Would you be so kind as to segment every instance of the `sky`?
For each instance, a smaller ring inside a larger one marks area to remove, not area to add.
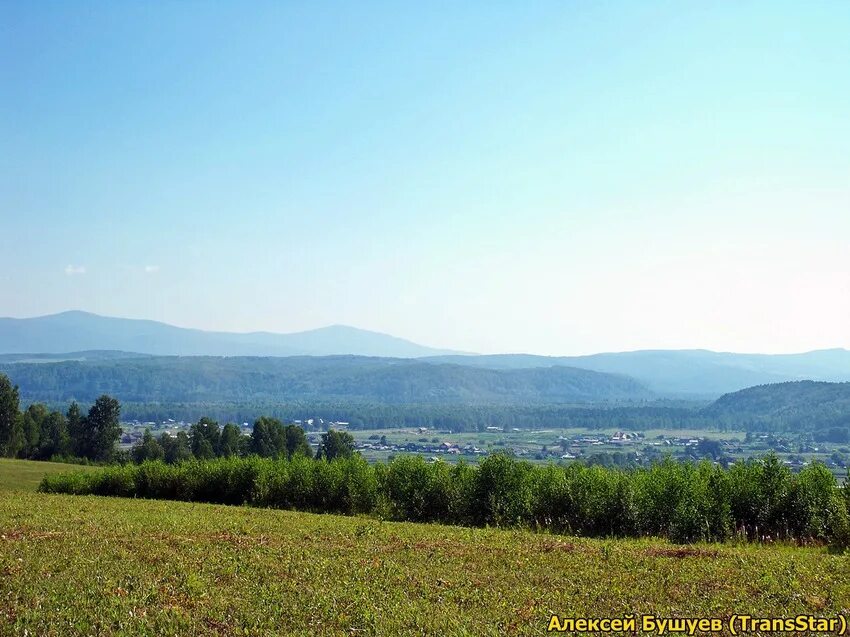
[[[521,352],[556,355],[658,348],[780,353],[850,345],[850,2],[553,2],[385,3],[362,2],[4,2],[0,3],[0,316],[28,317],[73,309],[213,330],[290,332],[339,323],[385,332],[433,346],[484,353]]]

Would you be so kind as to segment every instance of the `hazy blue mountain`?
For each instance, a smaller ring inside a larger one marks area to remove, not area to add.
[[[825,381],[850,381],[850,351],[842,349],[830,349],[798,354],[776,355],[721,353],[704,350],[651,350],[570,357],[551,357],[516,354],[478,356],[447,356],[431,357],[424,359],[434,362],[486,367],[496,369],[512,369],[555,366],[568,366],[609,373],[623,374],[635,378],[657,393],[668,396],[713,397],[757,385],[807,379]]]
[[[188,403],[233,401],[244,402],[273,402],[319,400],[333,400],[390,404],[503,404],[578,403],[652,398],[652,394],[636,380],[621,376],[565,367],[507,370],[495,370],[446,364],[432,364],[409,359],[344,356],[308,357],[151,357],[122,359],[31,363],[0,363],[0,371],[10,377],[27,400],[66,401],[74,399],[87,402],[106,392],[122,401]]]
[[[388,335],[344,326],[332,326],[298,333],[278,334],[265,332],[243,333],[214,332],[178,327],[155,321],[106,317],[79,311],[71,311],[58,314],[24,319],[0,318],[0,353],[58,353],[91,350],[115,350],[156,355],[274,356],[353,354],[357,355],[410,358],[451,352],[431,348]]]
[[[0,354],[14,354],[33,362],[44,361],[43,353],[64,354],[56,360],[98,360],[133,356],[125,352],[162,356],[303,356],[353,355],[395,358],[418,358],[429,363],[445,363],[495,370],[509,370],[554,367],[569,367],[631,377],[656,394],[667,397],[709,399],[752,386],[801,380],[840,382],[850,380],[850,351],[838,349],[783,355],[721,353],[704,350],[650,350],[569,357],[552,357],[516,354],[478,356],[438,350],[384,334],[338,325],[292,334],[211,332],[177,327],[154,321],[105,317],[77,311],[25,319],[0,318]]]

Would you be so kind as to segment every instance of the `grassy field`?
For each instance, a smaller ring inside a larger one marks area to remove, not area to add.
[[[523,532],[381,522],[376,520],[190,503],[49,495],[0,492],[0,635],[267,635],[271,634],[406,635],[451,635],[544,634],[550,616],[595,617],[653,613],[668,617],[727,616],[735,612],[769,616],[808,613],[824,616],[850,612],[850,557],[831,555],[822,549],[769,546],[677,546],[658,541],[618,541],[588,540]]]
[[[90,467],[60,463],[42,462],[8,459],[0,459],[0,491],[35,491],[42,478],[47,474],[63,473],[78,470],[89,470]]]

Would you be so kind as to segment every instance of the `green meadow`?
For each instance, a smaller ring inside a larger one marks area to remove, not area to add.
[[[383,522],[375,519],[183,502],[44,494],[5,490],[0,494],[0,635],[516,635],[544,635],[551,615],[592,618],[650,614],[666,617],[727,617],[735,612],[764,616],[807,614],[827,616],[850,612],[850,556],[830,554],[825,548],[778,545],[676,545],[660,540],[594,540],[522,531]],[[4,484],[13,472],[22,488],[32,484],[29,472],[44,472],[45,462],[35,467],[3,462]]]
[[[59,463],[0,458],[0,492],[7,491],[35,491],[44,476],[81,470],[90,470],[96,467]]]

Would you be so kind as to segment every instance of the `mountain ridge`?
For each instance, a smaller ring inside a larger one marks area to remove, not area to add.
[[[470,356],[454,355],[427,357],[423,360],[440,363],[449,362],[456,364],[504,369],[527,367],[567,366],[629,376],[641,381],[650,389],[664,396],[698,399],[715,398],[728,393],[754,386],[801,380],[836,382],[850,381],[850,351],[840,348],[833,348],[796,354],[741,354],[700,349],[682,350],[644,350],[604,353],[580,356],[550,357],[521,354],[505,354]]]
[[[427,347],[408,340],[374,331],[338,324],[299,332],[279,333],[265,331],[243,332],[210,331],[176,326],[148,319],[134,319],[104,316],[79,310],[28,318],[0,317],[0,354],[79,352],[83,351],[108,350],[163,356],[177,355],[244,356],[279,356],[352,354],[356,355],[411,358],[433,355],[461,354],[452,350]]]
[[[660,397],[694,400],[708,400],[752,386],[802,380],[837,382],[850,381],[850,352],[842,347],[791,354],[746,354],[698,349],[667,350],[655,349],[602,353],[578,356],[544,356],[518,353],[480,355],[433,348],[390,335],[339,324],[294,333],[254,332],[215,332],[175,326],[147,319],[131,319],[103,316],[79,310],[30,318],[0,318],[0,362],[29,361],[130,358],[142,356],[248,356],[271,357],[349,355],[415,359],[432,364],[448,364],[498,370],[568,367],[624,376],[636,380]]]

